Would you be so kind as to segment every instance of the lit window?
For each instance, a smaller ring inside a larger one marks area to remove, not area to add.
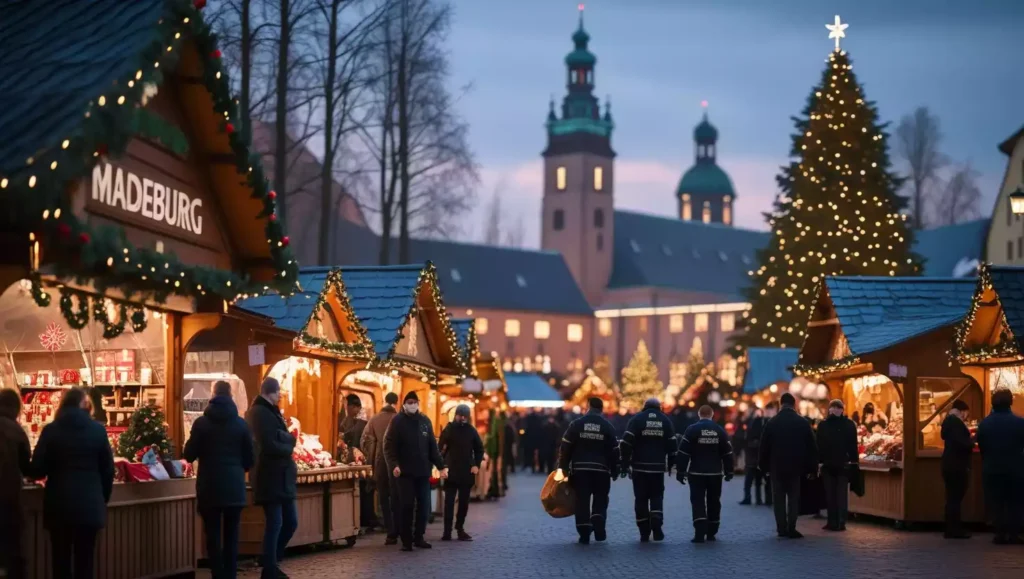
[[[722,219],[724,224],[729,225],[731,224],[732,219],[731,200],[731,196],[725,196],[723,204],[723,215]]]
[[[708,313],[697,313],[694,318],[694,331],[699,332],[708,332]]]
[[[489,327],[487,318],[476,318],[475,323],[475,330],[478,335],[483,335],[487,334]]]
[[[721,331],[730,332],[735,329],[735,313],[722,313],[720,316],[720,327]]]
[[[612,335],[612,320],[609,318],[601,318],[598,322],[598,327],[600,336],[604,337],[608,337]]]
[[[519,320],[515,319],[509,319],[505,321],[505,335],[508,337],[518,337],[520,334],[520,324]]]
[[[535,321],[534,328],[534,338],[544,340],[542,339],[547,339],[550,335],[550,323],[547,321]]]
[[[669,321],[669,325],[670,333],[682,333],[684,325],[683,315],[681,314],[670,315]]]
[[[567,329],[567,338],[569,342],[581,342],[583,339],[583,326],[580,324],[568,324]]]
[[[642,332],[647,332],[648,328],[648,318],[645,316],[639,318],[639,331]]]
[[[594,168],[593,176],[594,190],[597,191],[603,191],[603,167],[598,166]]]
[[[641,249],[640,246],[636,240],[632,239],[630,241],[630,245],[634,253],[640,253]]]
[[[687,221],[692,220],[692,211],[691,198],[689,194],[683,194],[682,199],[681,219]]]
[[[566,169],[563,165],[556,168],[556,186],[557,190],[561,191],[566,189],[567,185],[567,176]]]
[[[460,272],[456,269],[452,268],[450,272],[451,277],[452,281],[457,282],[455,283],[461,282],[461,276]]]
[[[527,283],[525,278],[522,275],[518,274],[516,276],[516,281],[517,285],[521,288],[523,288],[527,287]]]
[[[702,221],[705,223],[711,223],[711,212],[710,201],[704,201],[703,205],[702,216]]]

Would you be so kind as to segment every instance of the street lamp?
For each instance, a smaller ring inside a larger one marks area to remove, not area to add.
[[[1024,214],[1024,186],[1018,186],[1018,188],[1012,193],[1009,196],[1012,212],[1015,214]]]

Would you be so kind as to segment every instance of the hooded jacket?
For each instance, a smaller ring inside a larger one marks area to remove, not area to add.
[[[457,486],[472,486],[476,479],[470,470],[474,467],[479,467],[483,459],[484,449],[483,443],[475,427],[468,423],[453,421],[447,425],[441,433],[438,445],[446,466],[449,470],[449,476],[445,484]]]
[[[102,528],[106,522],[106,505],[111,496],[114,474],[113,454],[104,426],[94,420],[83,408],[68,407],[59,410],[54,421],[44,427],[36,446],[30,467],[31,475],[37,479],[46,478],[44,494],[44,524],[50,529],[71,526]]]
[[[645,407],[642,411],[633,416],[629,422],[619,446],[621,460],[624,467],[632,467],[633,472],[665,474],[667,466],[674,463],[676,456],[676,444],[674,428],[669,418],[656,407]]]
[[[198,462],[196,491],[198,510],[214,508],[243,507],[247,504],[245,474],[253,467],[254,453],[252,433],[248,425],[238,414],[237,406],[229,396],[216,396],[210,400],[203,415],[194,422],[182,456],[189,462]]]
[[[570,424],[562,438],[558,465],[561,470],[570,470],[574,473],[583,472],[594,472],[617,475],[618,459],[618,446],[614,429],[599,411],[591,410],[585,415],[575,420]]]
[[[360,443],[360,448],[364,455],[367,463],[373,467],[374,478],[378,478],[388,472],[383,450],[383,446],[385,435],[390,424],[396,415],[396,409],[391,405],[387,405],[377,414],[370,419],[363,431]]]

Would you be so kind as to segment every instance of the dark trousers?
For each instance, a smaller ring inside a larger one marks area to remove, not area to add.
[[[22,544],[22,510],[20,504],[0,505],[0,569],[5,570],[7,579],[22,579],[25,575],[25,562]]]
[[[382,516],[388,539],[397,539],[400,526],[400,516],[399,501],[395,479],[389,476],[379,476],[375,478],[375,487],[374,491],[379,502]]]
[[[589,537],[592,530],[597,534],[604,534],[608,507],[611,482],[610,474],[593,471],[582,471],[571,474],[570,481],[576,497],[575,512],[576,527],[581,537]]]
[[[772,482],[770,476],[766,476],[759,468],[758,472],[763,477],[764,483],[765,505],[769,506],[773,506],[773,501]]]
[[[783,534],[795,531],[800,509],[800,503],[801,475],[785,474],[787,475],[773,473],[770,477],[774,512],[778,532]]]
[[[231,507],[229,508],[218,508],[204,509],[200,511],[204,529],[208,563],[213,579],[234,579],[237,575],[237,565],[239,542],[239,534],[241,507]]]
[[[422,540],[424,536],[428,519],[430,514],[430,493],[431,489],[429,477],[412,477],[402,476],[392,481],[397,482],[400,505],[400,519],[399,534],[404,546],[412,545],[414,541]]]
[[[263,577],[277,578],[276,570],[279,560],[284,557],[285,550],[298,526],[296,504],[294,500],[262,504],[265,516],[265,525],[262,552]]]
[[[986,475],[983,480],[986,506],[991,517],[996,538],[1004,538],[1015,537],[1020,530],[1020,503],[1018,481],[1011,475]]]
[[[848,511],[849,479],[847,472],[843,470],[834,473],[824,469],[822,473],[824,486],[828,526],[839,527],[846,524]]]
[[[760,470],[754,466],[754,462],[748,462],[744,474],[744,500],[750,503],[752,487],[756,493],[756,501],[759,505],[762,501],[762,493],[763,477]]]
[[[459,531],[464,530],[464,526],[469,506],[469,502],[473,484],[449,484],[446,480],[444,488],[444,508],[443,531],[445,535],[450,535],[453,527],[453,517],[454,519],[454,528]],[[458,504],[456,509],[456,498]]]
[[[557,465],[555,464],[556,452],[552,449],[543,449],[539,455],[539,461],[542,474],[549,474],[555,470]]]
[[[689,475],[687,479],[690,487],[690,498],[693,522],[696,536],[716,536],[720,526],[721,504],[721,497],[723,481],[723,476]]]
[[[947,533],[957,533],[962,532],[962,503],[967,491],[969,478],[969,470],[943,470],[942,474],[945,488],[945,524]]]
[[[52,579],[92,579],[94,575],[94,569],[96,542],[99,529],[94,527],[60,526],[49,529],[51,545],[52,567]]]
[[[663,523],[664,473],[641,473],[633,471],[632,479],[635,502],[635,508],[636,522],[641,534],[645,536],[649,535],[653,529],[661,529]]]
[[[360,498],[360,527],[372,528],[378,525],[376,513],[373,490],[373,483],[367,480],[359,480]]]

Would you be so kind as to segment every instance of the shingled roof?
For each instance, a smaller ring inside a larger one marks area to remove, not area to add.
[[[507,385],[509,402],[514,406],[519,405],[533,405],[554,407],[561,406],[563,401],[559,393],[538,374],[523,372],[509,372],[504,374],[505,381]]]
[[[852,354],[859,355],[875,352],[960,321],[968,311],[976,284],[974,279],[894,277],[827,277],[826,282],[827,291]]]
[[[348,267],[340,268],[342,280],[353,312],[364,328],[378,358],[387,359],[401,337],[399,332],[405,324],[416,300],[424,264],[394,266]]]
[[[988,266],[987,270],[989,279],[1001,306],[1006,323],[1013,335],[1019,351],[1024,351],[1024,308],[1024,267],[998,266]]]
[[[743,394],[754,394],[780,381],[790,382],[794,377],[792,368],[798,361],[799,349],[793,348],[780,348],[752,347],[747,349],[747,369],[744,375],[742,390]]]
[[[330,270],[326,268],[313,268],[300,270],[299,282],[303,290],[285,298],[279,295],[269,295],[253,297],[236,302],[237,306],[245,310],[265,316],[273,321],[274,325],[280,328],[298,333],[303,331],[308,325],[320,297],[324,290]]]
[[[990,219],[981,219],[932,229],[915,232],[914,250],[925,259],[923,275],[941,277],[962,277],[973,276],[983,259],[985,243]]]

